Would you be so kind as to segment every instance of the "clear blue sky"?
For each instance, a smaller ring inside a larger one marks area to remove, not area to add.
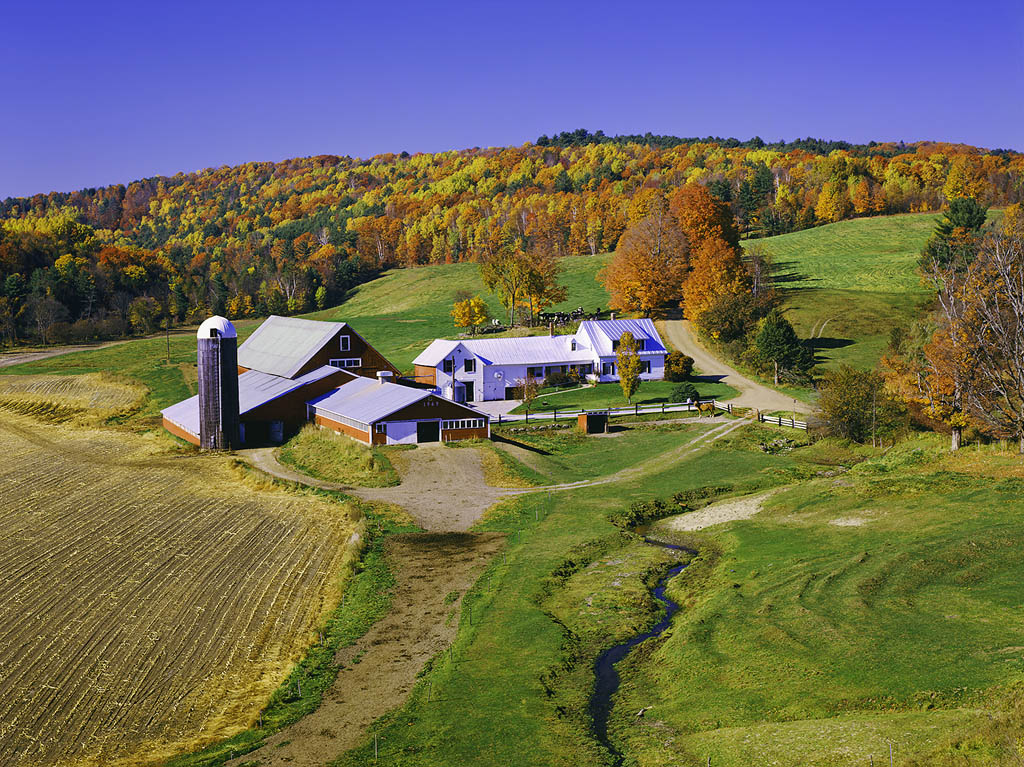
[[[516,144],[578,126],[607,132],[778,138],[811,136],[856,141],[933,139],[1024,150],[1024,4],[1021,0],[841,2],[572,2],[305,2],[107,2],[6,3],[0,52],[0,198],[102,185],[220,165],[328,153],[365,157],[385,151],[425,151]]]

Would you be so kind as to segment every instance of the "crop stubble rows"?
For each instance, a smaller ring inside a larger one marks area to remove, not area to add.
[[[27,765],[140,763],[230,733],[247,724],[296,658],[330,602],[353,523],[342,508],[276,491],[259,493],[238,481],[221,458],[158,458],[141,451],[132,436],[46,428],[0,414],[0,642],[0,764]]]

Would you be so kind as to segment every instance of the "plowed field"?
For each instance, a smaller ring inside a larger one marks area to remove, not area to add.
[[[46,426],[0,412],[0,690],[0,764],[11,766],[145,764],[246,727],[307,645],[319,620],[335,603],[349,541],[357,522],[345,507],[276,490],[258,491],[246,485],[222,456],[163,457],[138,436]]]

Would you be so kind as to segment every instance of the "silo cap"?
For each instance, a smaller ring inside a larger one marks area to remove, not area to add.
[[[236,338],[237,334],[235,328],[231,322],[222,316],[212,316],[204,321],[199,327],[197,334],[197,338],[201,339],[218,337],[229,338]]]

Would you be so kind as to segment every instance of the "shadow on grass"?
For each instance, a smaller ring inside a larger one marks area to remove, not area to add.
[[[526,443],[509,438],[496,433],[492,432],[491,439],[495,442],[513,445],[517,447],[540,455],[549,456],[551,455],[550,451],[545,450]]]

